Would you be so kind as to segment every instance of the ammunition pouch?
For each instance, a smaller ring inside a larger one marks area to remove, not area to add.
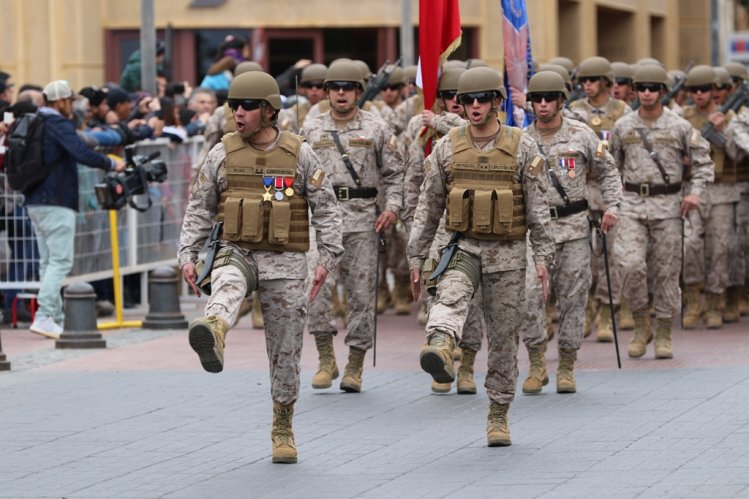
[[[257,289],[258,281],[258,277],[257,268],[249,263],[239,251],[230,246],[223,246],[217,253],[214,259],[211,271],[207,275],[201,282],[197,283],[199,288],[207,295],[211,296],[211,272],[223,266],[231,265],[239,269],[245,279],[247,286],[247,291],[245,296],[249,296],[253,291]],[[202,273],[205,263],[202,259],[196,263],[196,269],[199,276]]]
[[[481,268],[480,259],[462,250],[458,249],[453,256],[448,264],[447,270],[457,270],[464,273],[470,280],[473,286],[475,292],[478,288],[480,284]]]
[[[430,258],[424,261],[422,268],[422,273],[424,282],[424,286],[427,292],[432,296],[436,296],[437,279],[432,279],[431,275],[437,267],[437,260]]]

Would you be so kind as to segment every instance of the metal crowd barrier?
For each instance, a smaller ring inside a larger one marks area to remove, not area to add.
[[[151,183],[149,190],[153,205],[142,213],[128,207],[117,212],[117,231],[119,242],[120,271],[122,275],[147,272],[161,265],[175,265],[182,219],[188,201],[193,161],[197,158],[203,144],[203,137],[193,137],[178,145],[165,138],[137,143],[136,154],[150,154],[155,151],[161,152],[159,159],[165,161],[168,171],[167,179],[162,183]],[[104,175],[103,171],[79,165],[79,212],[77,216],[74,265],[65,283],[94,281],[113,277],[109,213],[98,207],[94,186]],[[23,204],[23,195],[12,191],[9,187],[4,174],[0,174],[0,202],[0,289],[38,290],[40,285],[38,272],[39,257],[31,224]],[[142,289],[146,290],[147,278],[141,278]]]

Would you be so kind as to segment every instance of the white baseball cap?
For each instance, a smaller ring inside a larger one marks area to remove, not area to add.
[[[49,102],[53,102],[62,99],[73,98],[75,95],[67,81],[63,80],[57,80],[49,83],[44,87],[43,92],[44,95]]]

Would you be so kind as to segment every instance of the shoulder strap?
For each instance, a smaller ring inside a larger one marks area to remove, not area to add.
[[[357,186],[361,186],[361,181],[359,177],[354,168],[349,156],[346,152],[341,142],[337,131],[335,130],[330,131],[332,136],[338,150],[341,156],[350,175],[354,181]]]
[[[649,140],[648,140],[644,129],[638,126],[636,129],[640,136],[642,140],[644,146],[648,152],[650,157],[654,162],[658,168],[663,179],[666,185],[670,184],[670,176],[666,172],[657,154],[653,149],[652,145]]]
[[[565,203],[565,204],[569,204],[569,199],[566,193],[554,171],[552,167],[549,163],[548,157],[544,151],[542,146],[539,142],[538,145],[539,151],[543,154],[546,159],[547,171],[552,184],[559,194]]]

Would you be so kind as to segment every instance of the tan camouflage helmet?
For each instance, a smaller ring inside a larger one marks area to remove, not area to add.
[[[717,84],[719,88],[724,87],[728,87],[732,86],[731,76],[727,69],[721,66],[717,66],[712,68],[717,76]]]
[[[530,95],[534,93],[544,93],[557,92],[562,94],[565,99],[569,97],[569,93],[564,80],[563,77],[556,72],[552,71],[541,71],[532,76],[528,84],[527,100],[530,100]]]
[[[228,99],[245,99],[262,100],[268,102],[272,108],[278,111],[282,106],[279,87],[275,79],[270,75],[261,71],[250,71],[236,76],[231,82],[228,93]]]
[[[323,64],[315,63],[316,64],[311,64],[305,67],[302,71],[300,80],[300,84],[311,82],[324,81],[328,70],[327,66]]]
[[[646,64],[647,65],[642,65],[637,68],[633,76],[633,82],[635,85],[639,83],[656,83],[664,85],[666,89],[670,88],[670,81],[664,68],[658,65]]]
[[[569,71],[564,67],[560,65],[548,63],[546,64],[540,64],[538,72],[545,71],[551,71],[555,72],[561,76],[564,80],[566,84],[571,86],[571,79]]]
[[[353,62],[353,60],[349,58],[343,57],[335,59],[334,60],[330,62],[329,67],[340,62]]]
[[[448,60],[443,64],[442,69],[443,71],[449,69],[453,68],[457,68],[466,69],[466,64],[464,61],[458,60]]]
[[[611,64],[606,58],[598,56],[595,56],[584,59],[580,64],[577,74],[577,79],[588,77],[588,78],[601,77],[607,78],[611,84],[615,81],[614,72]]]
[[[611,65],[616,80],[629,80],[630,85],[631,83],[634,72],[634,68],[629,64],[622,62],[612,62]]]
[[[571,59],[561,56],[556,57],[552,58],[548,61],[548,64],[553,64],[558,65],[564,67],[570,74],[575,70],[575,65]]]
[[[730,61],[723,65],[723,66],[729,73],[732,79],[737,79],[743,81],[749,80],[749,71],[745,65],[739,62],[735,61]]]
[[[352,61],[343,61],[341,62],[336,62],[329,67],[324,82],[325,87],[327,88],[329,83],[335,81],[344,81],[357,83],[363,91],[364,86],[364,82],[362,77],[362,73],[359,67]]]
[[[507,99],[507,94],[502,82],[502,79],[497,71],[487,67],[478,67],[469,69],[462,73],[459,78],[458,95],[470,93],[489,91],[496,91],[503,99]]]
[[[263,71],[262,66],[258,63],[254,61],[244,61],[236,65],[234,72],[234,76],[247,72],[254,71]]]
[[[390,73],[387,83],[389,85],[406,85],[407,81],[405,73],[400,66],[396,66],[391,64],[387,66],[386,70]]]
[[[688,73],[684,85],[687,89],[690,87],[709,85],[717,85],[717,77],[716,73],[712,67],[705,65],[696,65]]]
[[[370,68],[366,62],[362,60],[356,60],[352,61],[357,65],[361,71],[363,80],[366,82],[372,77],[372,72]]]
[[[450,68],[442,73],[439,80],[438,88],[438,92],[449,91],[457,91],[460,77],[466,70],[462,68]]]
[[[646,57],[639,59],[635,64],[636,66],[651,65],[655,65],[664,68],[664,66],[662,62],[657,59],[650,57]]]
[[[416,79],[418,69],[416,65],[408,65],[403,68],[406,78],[408,83],[414,83]]]
[[[466,62],[466,69],[469,69],[477,67],[489,67],[488,63],[487,62],[481,59],[477,58],[472,58],[474,59],[468,59]]]

